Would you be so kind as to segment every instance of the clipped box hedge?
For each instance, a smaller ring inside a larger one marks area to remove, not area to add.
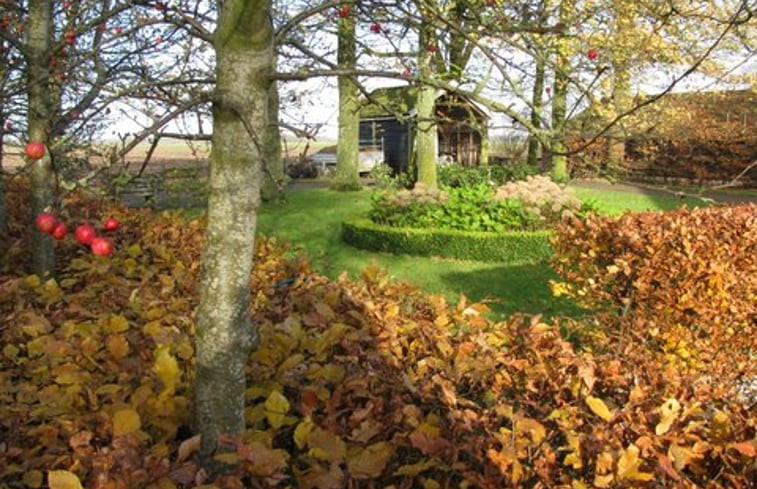
[[[345,242],[361,249],[426,256],[438,256],[458,259],[491,262],[518,263],[534,262],[550,258],[554,254],[549,241],[550,231],[474,232],[434,229],[399,228],[379,225],[366,218],[354,217],[342,222],[342,237]]]

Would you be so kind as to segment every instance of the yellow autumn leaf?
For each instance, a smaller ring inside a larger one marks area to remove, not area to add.
[[[386,442],[377,442],[365,448],[358,448],[351,450],[347,458],[347,467],[351,476],[357,479],[379,478],[394,452],[392,446]]]
[[[111,316],[108,320],[107,326],[105,328],[106,331],[112,333],[120,333],[125,331],[129,329],[129,324],[127,319],[122,315],[117,315],[115,316]]]
[[[661,415],[661,419],[655,428],[655,433],[659,436],[667,433],[673,423],[677,418],[681,409],[681,404],[674,398],[666,400],[660,408]]]
[[[590,396],[587,396],[585,400],[586,403],[592,412],[604,420],[609,422],[613,415],[613,414],[602,399]]]
[[[115,359],[119,360],[127,356],[129,352],[129,343],[123,335],[110,335],[106,341],[106,347],[108,351]]]
[[[114,436],[122,436],[139,430],[141,426],[141,422],[139,414],[134,409],[126,409],[120,410],[114,413],[113,418],[113,432]]]
[[[303,421],[298,424],[294,431],[293,438],[296,445],[299,449],[304,448],[308,440],[308,436],[315,426],[310,417],[306,417]]]
[[[278,429],[283,425],[286,415],[290,408],[290,404],[286,397],[278,391],[274,389],[266,400],[264,404],[266,418],[268,422],[274,429]]]
[[[315,427],[308,437],[308,445],[310,449],[309,454],[316,458],[333,462],[339,462],[343,461],[346,455],[346,443],[337,435],[317,427]]]
[[[643,461],[639,456],[640,449],[632,443],[628,448],[623,451],[617,462],[617,476],[619,480],[623,480],[648,481],[654,479],[654,474],[650,473],[641,472],[638,470]]]
[[[181,372],[176,359],[171,355],[167,348],[158,348],[158,351],[153,369],[155,373],[164,385],[164,392],[174,393],[176,388],[176,387],[180,380]]]
[[[48,484],[50,489],[83,489],[83,488],[79,479],[74,473],[66,470],[54,470],[48,472]]]

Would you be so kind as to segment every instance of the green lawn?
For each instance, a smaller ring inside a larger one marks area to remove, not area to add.
[[[557,299],[551,296],[547,282],[556,277],[546,263],[510,265],[470,262],[371,252],[356,249],[341,242],[340,235],[340,223],[345,217],[365,212],[369,207],[370,191],[352,192],[337,192],[326,189],[290,189],[287,194],[288,202],[284,204],[266,204],[260,216],[259,224],[260,232],[281,238],[307,254],[317,270],[333,278],[345,271],[355,278],[363,268],[373,262],[388,270],[393,277],[408,281],[429,292],[443,294],[455,302],[461,293],[476,301],[490,300],[494,313],[507,315],[516,312],[541,313],[548,315],[577,314],[581,311],[567,299]],[[588,189],[578,189],[577,193],[583,198],[595,198],[604,212],[617,215],[625,210],[673,209],[682,203],[675,197],[663,198],[617,192],[610,194]]]

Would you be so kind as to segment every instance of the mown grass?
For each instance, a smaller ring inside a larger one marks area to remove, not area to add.
[[[540,313],[547,315],[577,315],[582,311],[568,299],[552,297],[547,281],[557,278],[546,262],[515,265],[491,264],[372,252],[356,249],[342,242],[340,238],[341,221],[346,217],[366,212],[370,205],[370,191],[350,192],[337,192],[326,189],[294,189],[287,191],[287,203],[265,204],[259,219],[260,233],[279,238],[292,244],[295,250],[305,252],[310,258],[316,270],[332,278],[344,271],[356,278],[367,265],[375,263],[388,270],[393,277],[410,282],[429,292],[442,294],[454,302],[463,294],[474,301],[491,301],[490,306],[495,314],[509,315],[515,312]],[[614,215],[628,210],[635,211],[672,209],[683,204],[679,198],[616,192],[611,193],[590,189],[576,189],[579,196],[596,200],[602,212]],[[701,205],[701,202],[693,200],[688,205]]]

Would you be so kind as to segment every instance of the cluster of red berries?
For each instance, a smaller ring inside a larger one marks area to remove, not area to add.
[[[94,254],[100,256],[107,256],[113,252],[113,246],[112,242],[109,238],[98,236],[94,227],[89,224],[85,223],[79,225],[74,232],[74,236],[76,241],[83,245],[88,245]],[[49,234],[56,240],[61,240],[65,238],[67,234],[67,228],[64,222],[57,219],[53,214],[47,213],[42,213],[37,216],[35,223],[38,229],[42,232]],[[107,233],[118,229],[120,224],[117,219],[110,217],[103,222],[103,228]]]

